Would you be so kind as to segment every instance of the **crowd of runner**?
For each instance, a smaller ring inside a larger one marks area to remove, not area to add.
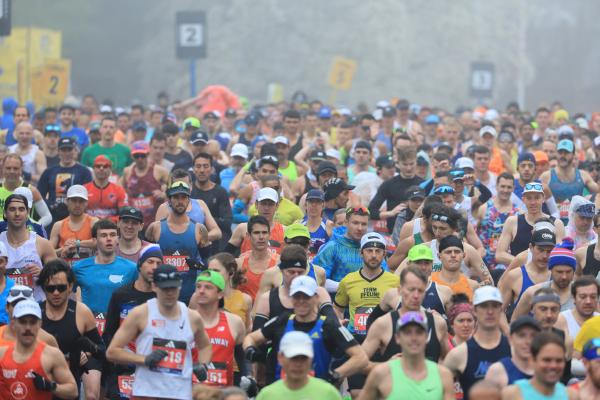
[[[449,112],[399,99],[378,102],[373,108],[335,109],[318,101],[254,106],[223,97],[170,101],[163,92],[156,106],[133,105],[127,109],[99,103],[89,94],[76,103],[36,110],[4,98],[0,152],[0,398],[5,399],[297,399],[600,399],[600,212],[600,113],[570,115],[559,102],[530,112],[511,102],[504,111],[480,107]]]

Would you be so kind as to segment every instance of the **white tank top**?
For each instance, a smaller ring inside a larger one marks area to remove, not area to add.
[[[430,243],[430,247],[432,251],[433,257],[433,264],[432,271],[434,272],[441,271],[442,267],[441,259],[440,261],[439,256],[439,252],[437,243],[437,239],[433,239]],[[464,260],[461,263],[461,271],[467,278],[471,278],[471,271],[466,264]]]
[[[28,265],[36,265],[43,268],[43,264],[38,253],[36,242],[37,235],[33,232],[29,232],[29,237],[26,242],[21,245],[17,248],[12,247],[8,240],[6,231],[0,233],[0,241],[4,243],[6,247],[8,255],[8,262],[6,268],[6,275],[12,279],[18,284],[25,285],[34,288],[34,297],[37,302],[45,300],[45,295],[41,287],[38,287],[33,276],[25,272],[24,267]]]
[[[568,333],[572,338],[576,337],[581,328],[581,327],[575,318],[573,314],[573,309],[569,309],[571,310],[562,311],[561,313],[565,319],[567,324]],[[600,315],[598,314],[600,313],[594,312],[593,316],[595,316]]]
[[[421,233],[421,218],[418,218],[414,220],[413,225],[413,236],[419,233]]]
[[[19,154],[23,162],[23,171],[28,172],[26,173],[33,174],[35,171],[35,156],[39,148],[36,144],[32,144],[30,149],[28,153],[24,154]],[[18,144],[13,144],[15,145],[9,146],[9,153],[16,153],[18,148]]]
[[[147,300],[148,314],[147,323],[145,328],[138,337],[136,341],[136,354],[147,355],[157,348],[168,352],[168,356],[160,362],[156,368],[150,369],[145,366],[137,366],[132,392],[134,396],[175,399],[192,399],[192,361],[191,350],[195,345],[193,333],[189,321],[189,311],[183,302],[177,302],[180,309],[180,317],[176,320],[170,320],[161,315],[158,309],[157,298]]]

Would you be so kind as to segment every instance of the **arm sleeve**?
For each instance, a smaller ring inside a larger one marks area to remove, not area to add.
[[[238,367],[239,371],[242,376],[246,376],[247,375],[246,366],[245,354],[242,346],[240,345],[236,345],[234,349],[234,358]]]
[[[332,304],[329,302],[325,303],[324,303],[320,306],[319,311],[320,313],[333,321],[338,321],[338,317],[333,308]]]
[[[474,188],[476,186],[480,192],[479,200],[481,204],[485,204],[492,196],[492,195],[491,191],[484,185],[480,183],[482,182],[478,182],[474,184]]]
[[[370,218],[376,220],[380,219],[380,208],[383,203],[387,198],[386,192],[387,188],[386,181],[378,188],[377,192],[369,204]]]
[[[254,318],[252,327],[252,331],[255,331],[262,328],[268,321],[269,320],[268,316],[261,314],[256,314]]]
[[[326,279],[325,285],[325,289],[330,293],[336,293],[339,285],[339,282],[330,279]]]
[[[223,249],[223,251],[232,255],[237,258],[240,254],[240,248],[235,246],[229,242],[227,242]]]
[[[430,179],[427,181],[422,182],[419,186],[423,189],[424,189],[425,193],[430,194],[434,187],[434,180],[432,179]]]
[[[34,206],[36,211],[40,217],[38,221],[39,224],[45,227],[51,224],[52,222],[52,216],[48,207],[44,200],[40,200],[36,202],[35,201]]]
[[[347,328],[327,319],[324,324],[323,328],[325,337],[328,342],[335,343],[335,350],[340,349],[344,351],[351,347],[358,345],[358,343],[351,333],[347,329]]]
[[[98,346],[98,351],[94,354],[92,354],[94,358],[100,359],[104,359],[105,357],[106,346],[99,333],[98,329],[95,327],[84,334],[88,339]]]
[[[267,321],[261,329],[261,332],[267,340],[273,340],[276,335],[278,327],[281,325],[281,319],[282,321],[284,316],[286,319],[289,318],[289,313],[285,313],[277,317],[274,317]]]
[[[106,321],[103,337],[104,342],[109,345],[114,335],[119,327],[120,321],[120,314],[118,308],[118,301],[115,297],[114,292],[109,302],[108,309],[106,315]]]
[[[548,208],[548,210],[551,216],[556,218],[560,218],[560,213],[558,208],[554,197],[553,196],[548,199],[545,202]]]
[[[42,174],[38,182],[37,187],[38,191],[40,192],[41,196],[44,201],[46,200],[46,196],[48,192],[48,186],[49,178],[48,169],[42,173]]]
[[[381,308],[379,304],[372,310],[372,311],[368,317],[367,322],[367,331],[375,321],[378,318],[384,315],[385,315],[385,313]]]

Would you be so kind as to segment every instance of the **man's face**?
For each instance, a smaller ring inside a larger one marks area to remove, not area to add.
[[[306,269],[304,268],[286,268],[281,271],[282,273],[282,278],[284,285],[288,288],[289,288],[293,279],[306,273]]]
[[[245,165],[247,161],[245,158],[238,156],[233,156],[231,159],[231,166],[235,168],[241,168]]]
[[[543,329],[549,329],[553,327],[557,320],[559,315],[560,309],[560,304],[553,302],[540,302],[533,305],[532,310],[533,316],[539,323]]]
[[[96,108],[96,102],[94,98],[90,96],[87,96],[83,98],[81,106],[82,111],[88,114],[92,114],[95,112]]]
[[[587,377],[592,381],[593,385],[596,389],[596,390],[600,389],[600,359],[588,360],[583,357],[583,362],[587,372]]]
[[[97,245],[99,250],[104,253],[109,254],[116,252],[116,247],[118,243],[118,233],[116,229],[99,229],[97,232]]]
[[[447,270],[452,271],[456,271],[460,270],[461,264],[463,260],[464,256],[464,251],[457,247],[449,247],[440,252],[439,256],[442,263],[442,267]]]
[[[563,349],[558,345],[553,343],[549,343],[542,347],[537,355],[534,359],[534,374],[538,381],[547,387],[550,387],[560,381],[565,365],[565,354]]]
[[[508,201],[510,198],[514,190],[514,182],[513,180],[501,178],[498,182],[496,187],[497,193],[498,198],[503,201]]]
[[[348,128],[338,128],[337,133],[338,143],[343,144],[347,142],[347,141],[351,139],[351,130]]]
[[[170,196],[169,201],[172,211],[176,215],[184,215],[187,210],[187,208],[190,202],[190,197],[183,193],[178,193]]]
[[[162,112],[153,112],[150,119],[150,124],[152,127],[156,127],[160,126],[161,121],[163,116]]]
[[[362,167],[368,165],[370,161],[371,155],[370,151],[368,149],[362,148],[358,148],[354,150],[354,158],[356,162],[356,164]]]
[[[289,377],[290,380],[299,381],[304,378],[308,375],[312,368],[312,359],[308,357],[302,355],[291,358],[286,358],[281,351],[278,355],[278,360],[287,377]]]
[[[296,118],[291,118],[287,117],[283,119],[283,121],[284,131],[288,134],[295,134],[298,132],[300,125],[300,119]]]
[[[402,299],[403,306],[407,309],[413,311],[419,311],[425,295],[426,283],[421,280],[416,276],[412,273],[407,273],[403,282],[401,282],[400,288],[400,292]]]
[[[175,134],[170,134],[166,135],[166,144],[169,148],[173,148],[177,147],[177,143],[179,138],[179,134],[177,133],[173,133]]]
[[[14,320],[15,322],[13,326],[14,332],[19,342],[26,346],[30,346],[34,344],[37,339],[37,335],[41,326],[41,320],[32,315],[28,315]]]
[[[395,334],[395,340],[402,347],[402,352],[411,355],[415,355],[424,354],[427,341],[427,331],[418,325],[412,324],[404,327]]]
[[[306,129],[310,131],[314,131],[317,128],[318,124],[318,119],[316,115],[307,115],[305,119],[305,125]]]
[[[518,166],[518,170],[520,178],[523,183],[527,183],[532,182],[535,178],[536,166],[533,162],[529,161],[522,161]]]
[[[558,158],[558,154],[556,148],[556,144],[550,141],[545,140],[542,144],[542,151],[548,155],[549,160],[554,160]]]
[[[5,211],[7,223],[14,228],[20,228],[24,226],[28,218],[28,210],[26,206],[23,202],[17,200],[13,200],[7,205],[5,205]]]
[[[440,221],[431,221],[431,224],[432,232],[434,236],[437,240],[440,240],[445,237],[451,235],[454,231],[453,229],[448,223]]]
[[[459,140],[460,130],[458,126],[450,126],[445,128],[445,140],[449,142],[450,143],[455,143]]]
[[[263,163],[260,167],[257,172],[257,176],[259,177],[267,175],[275,175],[277,174],[277,170],[274,165],[267,163]]]
[[[379,268],[385,256],[385,250],[380,248],[370,247],[361,250],[361,254],[365,265],[369,268],[374,269]]]
[[[525,358],[531,356],[531,344],[534,338],[538,332],[538,330],[534,328],[529,326],[525,326],[510,335],[509,339],[511,347],[515,353]]]
[[[20,162],[16,159],[11,157],[12,158],[8,158],[4,161],[3,168],[3,175],[6,180],[12,181],[16,181],[20,179],[22,175],[22,166]]]
[[[394,166],[384,166],[379,169],[379,177],[383,180],[385,181],[390,179],[394,176],[396,171]],[[415,168],[415,171],[417,171],[417,168]]]
[[[556,285],[559,289],[567,289],[573,280],[574,274],[574,268],[566,265],[557,265],[552,268],[551,275],[551,279]]]
[[[127,114],[123,114],[118,117],[117,122],[118,129],[122,132],[125,133],[129,130],[130,124],[130,118]]]
[[[14,135],[18,142],[23,146],[25,146],[31,143],[33,136],[33,127],[28,122],[19,124],[15,130]]]
[[[593,219],[592,217],[585,217],[575,213],[573,218],[575,227],[577,232],[586,232],[592,227]]]
[[[100,162],[96,164],[95,163],[93,169],[95,177],[99,180],[103,181],[109,178],[112,172],[112,170],[109,164]]]
[[[523,125],[520,130],[521,134],[521,137],[526,141],[531,141],[533,137],[534,131],[533,127],[529,124],[523,124]]]
[[[122,239],[130,241],[137,237],[139,233],[143,227],[143,223],[135,219],[129,218],[121,218],[118,223],[118,225],[121,236]]]
[[[574,154],[565,150],[559,150],[558,153],[558,165],[563,168],[565,168],[569,167],[572,163],[574,156]]]
[[[324,208],[324,202],[320,200],[316,199],[306,200],[306,204],[307,214],[309,216],[319,216],[321,215]]]
[[[142,121],[144,117],[142,111],[138,108],[132,108],[131,113],[131,120],[136,122],[141,121]]]
[[[115,121],[104,119],[106,120],[103,120],[100,127],[100,131],[101,139],[107,141],[111,141],[114,139],[114,135],[116,130],[116,126]]]
[[[256,206],[258,214],[263,216],[269,220],[272,220],[274,216],[277,209],[277,203],[271,200],[267,199],[266,199],[259,202],[259,201],[256,202]]]
[[[73,122],[74,114],[73,110],[66,108],[68,109],[63,109],[60,113],[60,118],[61,124],[68,127],[69,125],[70,127]]]
[[[532,260],[540,269],[547,268],[549,258],[550,254],[554,247],[552,246],[547,246],[531,245],[530,247],[532,255]]]
[[[350,238],[359,242],[362,237],[367,231],[368,226],[368,222],[369,216],[363,215],[351,214],[347,219],[347,233]]]
[[[56,132],[52,132],[45,135],[43,141],[45,150],[46,149],[56,150],[57,148],[58,141],[60,137],[60,135]]]
[[[43,289],[46,296],[46,300],[50,302],[54,307],[59,307],[63,305],[67,302],[72,290],[73,285],[68,282],[67,275],[63,272],[59,272],[51,277],[48,281],[44,283]]]
[[[491,329],[498,327],[502,310],[502,304],[492,301],[488,301],[474,307],[475,309],[475,313],[479,326]]]
[[[209,118],[204,118],[203,122],[203,126],[211,133],[214,133],[216,130],[219,120],[215,118],[211,117],[207,117]]]
[[[68,209],[70,215],[77,217],[83,215],[87,207],[88,201],[82,198],[76,197],[72,198],[70,198],[66,201]]]
[[[541,209],[544,202],[544,194],[537,192],[529,192],[522,195],[522,199],[526,206],[529,213],[532,214],[537,214],[541,212]]]
[[[199,183],[204,183],[208,181],[210,177],[212,170],[211,164],[209,160],[204,158],[197,158],[194,163],[194,173]]]
[[[490,157],[490,153],[475,153],[474,160],[475,169],[479,172],[484,172],[489,170]]]
[[[318,303],[318,295],[309,296],[301,292],[298,292],[291,296],[294,310],[294,313],[301,317],[305,317],[309,315],[314,310],[315,310]]]
[[[152,158],[156,160],[162,160],[164,157],[166,150],[166,142],[163,140],[153,140],[150,146],[150,150]]]
[[[288,159],[289,151],[289,146],[283,143],[278,143],[276,145],[275,144],[277,152],[277,156],[279,160],[283,161]]]
[[[423,271],[427,276],[430,276],[432,272],[433,261],[429,260],[419,260],[415,261],[409,261],[408,264],[416,267]]]
[[[543,132],[544,131],[550,126],[550,115],[548,112],[542,111],[536,115],[535,119],[538,125],[538,129]]]
[[[264,225],[258,224],[254,224],[252,227],[252,231],[249,232],[250,239],[251,243],[253,249],[258,250],[263,250],[268,247],[270,236],[270,232],[268,227]]]
[[[576,294],[574,298],[575,306],[578,313],[586,318],[592,317],[598,306],[598,290],[596,285],[590,285],[586,286],[581,286],[577,288]]]
[[[335,199],[335,201],[336,205],[340,208],[346,207],[348,203],[349,196],[349,192],[350,191],[346,190],[341,191]]]
[[[433,169],[437,172],[447,172],[450,170],[451,166],[449,160],[445,159],[439,161],[435,159],[432,159],[432,161]]]
[[[337,176],[336,175],[334,172],[328,171],[324,171],[326,172],[321,173],[317,178],[318,181],[320,186],[323,187],[324,184],[331,179]]]
[[[223,292],[218,289],[215,285],[209,282],[204,281],[196,282],[196,295],[197,303],[201,305],[209,305],[217,303],[223,296]]]
[[[24,107],[18,107],[15,109],[14,116],[14,122],[15,126],[22,122],[30,120],[29,119],[28,110]]]
[[[155,290],[158,302],[166,307],[173,307],[177,304],[181,287],[167,288],[159,288],[154,285],[154,292]]]
[[[416,168],[416,158],[413,159],[401,160],[398,162],[398,166],[400,171],[400,174],[405,178],[410,178],[414,177]]]
[[[132,155],[135,164],[138,169],[142,170],[146,168],[148,164],[148,154],[146,153],[137,153]]]

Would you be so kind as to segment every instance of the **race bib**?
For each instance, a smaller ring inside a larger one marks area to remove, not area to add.
[[[154,208],[153,200],[153,196],[148,196],[144,197],[134,197],[130,199],[133,207],[137,208],[141,211],[143,212]]]
[[[187,256],[183,255],[165,255],[164,257],[164,261],[165,263],[176,267],[179,272],[187,272],[189,271],[189,267],[186,262],[186,260]]]
[[[7,277],[15,281],[15,284],[27,286],[33,288],[34,286],[34,278],[32,274],[27,272],[23,269],[15,268],[7,269],[6,274]]]
[[[206,365],[207,369],[207,379],[204,383],[211,386],[223,386],[221,387],[229,386],[228,377],[228,372],[227,363],[223,362],[212,362]]]
[[[104,314],[100,312],[101,313],[94,313],[95,318],[96,322],[96,326],[100,335],[102,336],[105,329],[105,324],[106,322]]]
[[[558,209],[559,207],[560,218],[563,219],[568,219],[569,217],[569,211],[570,201],[568,200],[566,200],[561,203],[560,203]]]
[[[131,398],[133,385],[135,376],[133,375],[127,375],[123,376],[118,376],[118,387],[119,393],[121,397],[127,399]]]
[[[182,375],[185,364],[186,349],[187,347],[185,341],[180,341],[157,338],[153,338],[152,351],[159,350],[164,350],[168,355],[155,367],[150,369],[153,371],[169,373],[178,375]]]
[[[359,307],[355,310],[354,317],[354,333],[361,335],[365,335],[367,332],[367,320],[369,316],[373,309],[372,307]]]
[[[374,221],[373,222],[373,231],[386,234],[388,233],[387,222],[387,220],[376,220]]]

